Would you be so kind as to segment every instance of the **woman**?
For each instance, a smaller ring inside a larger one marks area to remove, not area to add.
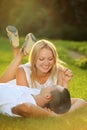
[[[44,40],[40,40],[35,43],[30,53],[29,58],[29,63],[25,64],[26,65],[21,65],[18,69],[16,75],[16,80],[18,85],[23,85],[25,86],[39,88],[48,86],[53,85],[61,85],[65,87],[68,87],[68,83],[72,76],[72,75],[71,71],[66,69],[60,64],[61,62],[58,57],[56,49],[52,43],[48,41],[43,39]],[[68,72],[68,76],[67,74]]]

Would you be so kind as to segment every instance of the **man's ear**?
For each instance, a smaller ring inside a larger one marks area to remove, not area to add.
[[[44,98],[48,100],[51,99],[51,93],[48,93],[48,92],[44,94]]]

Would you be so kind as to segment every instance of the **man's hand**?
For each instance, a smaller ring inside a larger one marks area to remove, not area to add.
[[[45,107],[44,109],[50,113],[50,115],[55,116],[60,116],[57,114],[49,108]]]

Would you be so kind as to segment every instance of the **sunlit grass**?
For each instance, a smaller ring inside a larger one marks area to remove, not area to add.
[[[78,110],[64,116],[60,117],[50,117],[33,119],[32,118],[30,119],[26,118],[28,119],[24,118],[13,118],[5,116],[2,116],[1,114],[0,119],[0,129],[3,130],[13,130],[11,129],[18,130],[23,130],[21,129],[26,130],[30,129],[33,130],[59,130],[57,129],[62,130],[87,130],[87,109],[80,109],[82,110]]]

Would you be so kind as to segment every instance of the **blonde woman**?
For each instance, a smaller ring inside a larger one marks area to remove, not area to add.
[[[16,76],[16,80],[18,85],[22,85],[30,87],[39,88],[40,88],[52,85],[60,85],[64,87],[68,87],[68,83],[72,76],[72,74],[70,70],[65,68],[61,65],[61,61],[59,59],[55,46],[50,42],[46,40],[42,39],[42,40],[37,41],[34,45],[30,53],[29,58],[29,62],[26,64],[20,66],[17,71]]]

